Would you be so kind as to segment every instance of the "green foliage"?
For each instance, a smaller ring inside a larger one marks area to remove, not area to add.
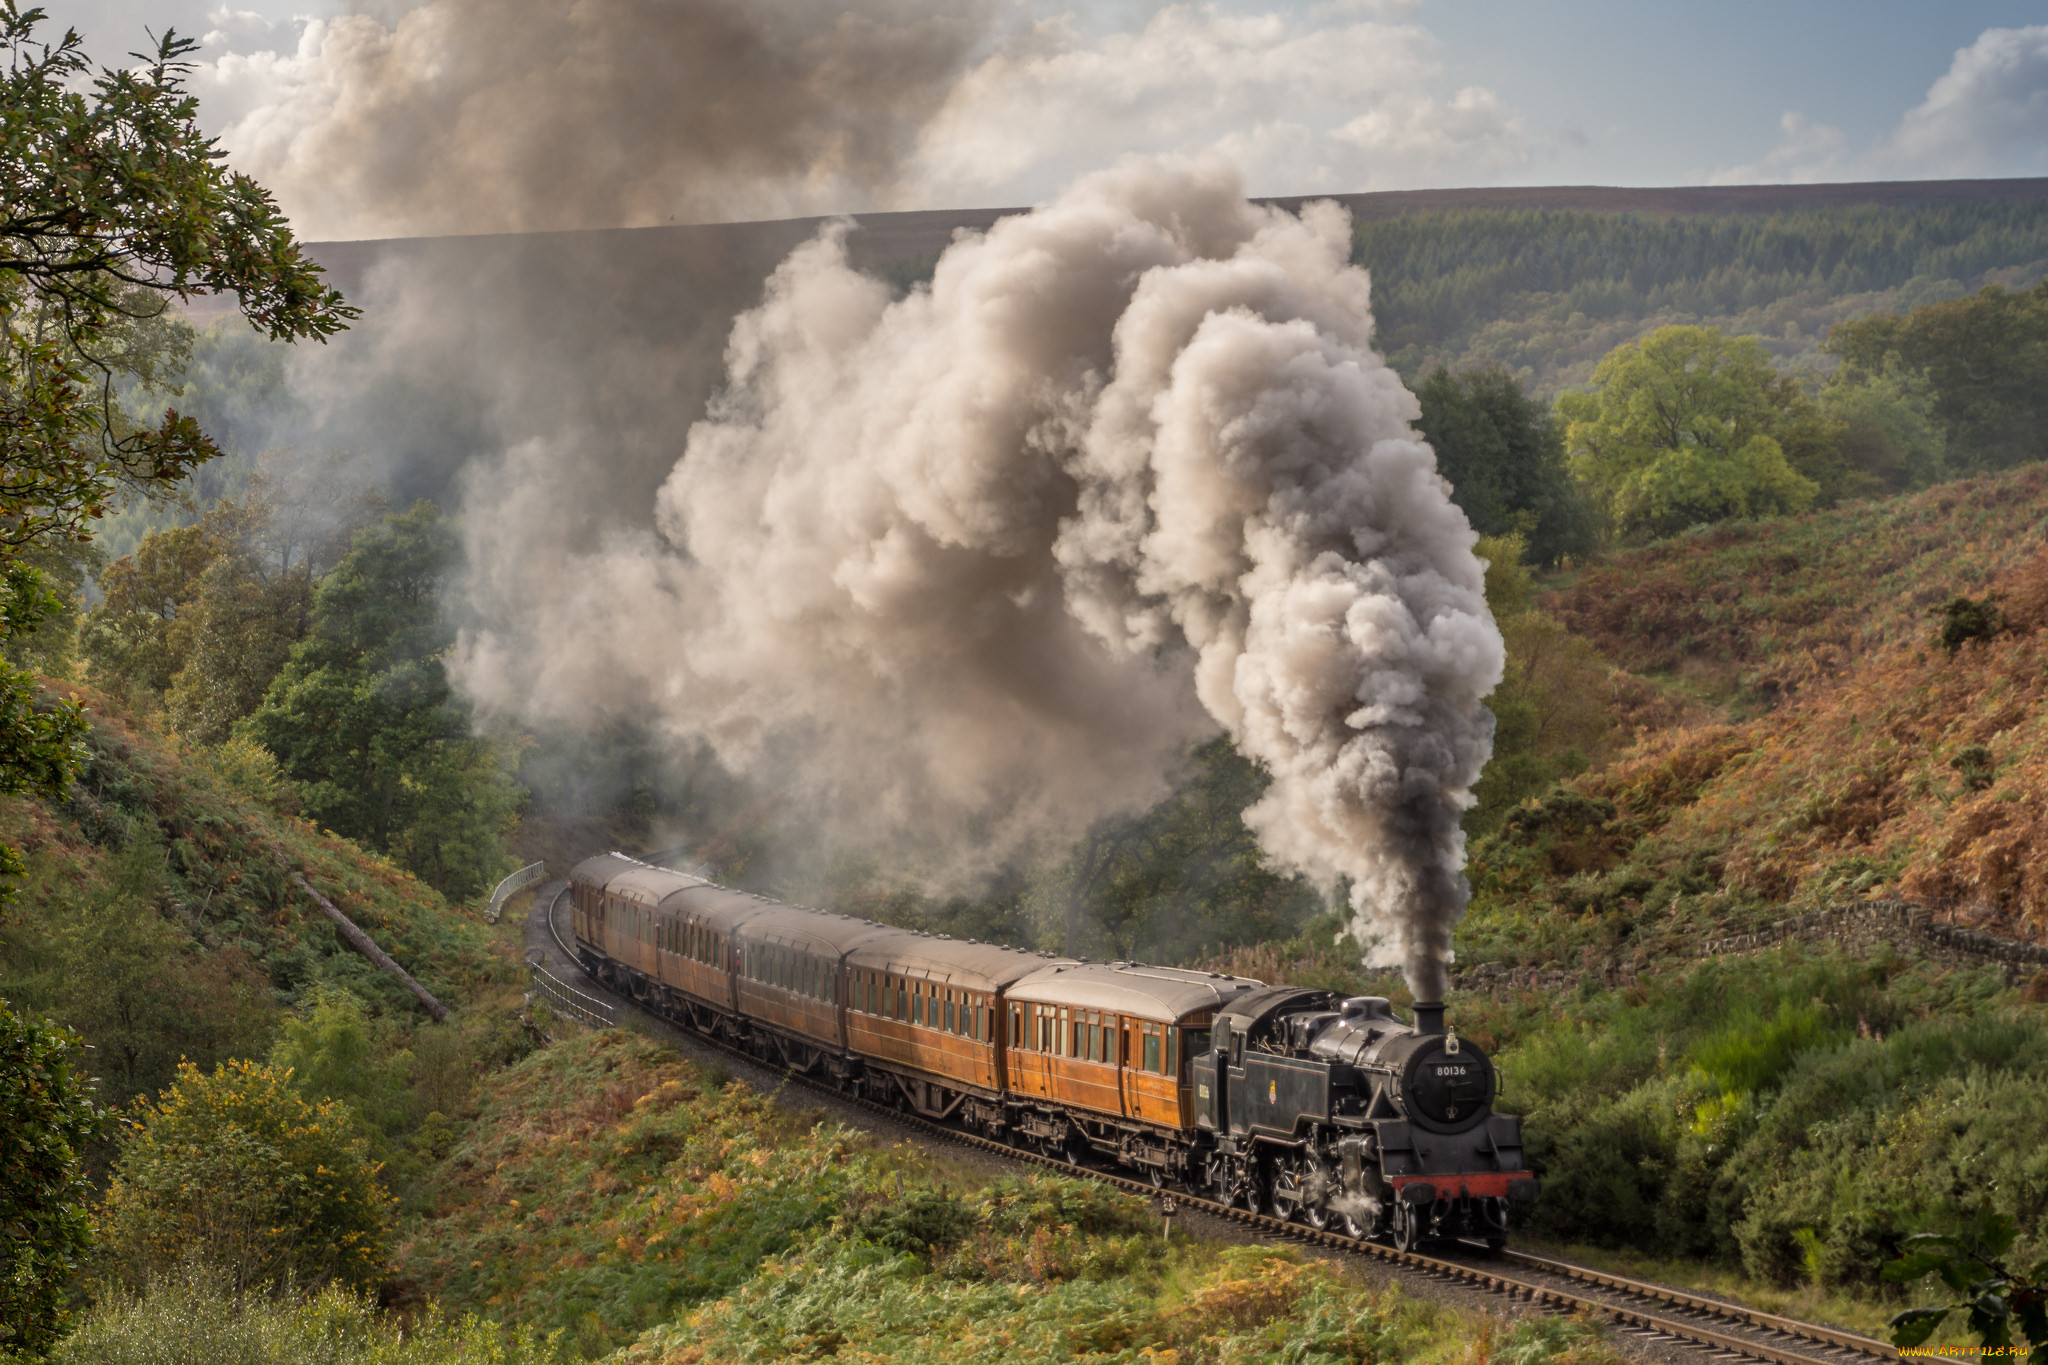
[[[38,794],[52,798],[61,794],[83,756],[81,742],[87,726],[76,699],[48,700],[29,674],[11,665],[0,663],[0,795]],[[64,599],[49,587],[41,572],[18,560],[0,560],[0,645],[11,645],[34,632],[39,624],[66,611]],[[0,877],[18,871],[18,854],[11,848],[0,844]],[[0,886],[0,905],[9,893]]]
[[[1902,1351],[1922,1345],[1951,1313],[1963,1312],[1983,1351],[2015,1354],[2014,1327],[2029,1346],[2032,1365],[2048,1364],[2048,1258],[2021,1272],[2005,1264],[2018,1236],[2013,1219],[1980,1207],[1967,1229],[1955,1234],[1925,1233],[1906,1238],[1904,1255],[1882,1267],[1885,1280],[1905,1284],[1934,1275],[1962,1299],[1951,1304],[1906,1310],[1891,1320],[1893,1343]]]
[[[2008,623],[1995,594],[1980,600],[1958,595],[1932,612],[1941,622],[1937,637],[1938,642],[1951,656],[1969,641],[1987,641],[2005,632]]]
[[[0,934],[0,957],[17,1000],[62,1019],[92,1042],[102,1080],[115,1103],[170,1085],[182,1058],[209,1066],[261,1047],[271,1030],[274,1010],[269,985],[241,950],[223,945],[208,953],[177,920],[163,847],[140,832],[110,859],[105,880],[77,883],[58,873],[57,860],[38,853],[29,860],[38,889],[29,914]]]
[[[307,1102],[292,1086],[284,1069],[234,1061],[205,1074],[188,1062],[156,1103],[139,1106],[137,1128],[117,1159],[101,1218],[101,1232],[113,1271],[135,1286],[190,1260],[215,1268],[238,1294],[266,1285],[372,1284],[384,1269],[391,1201],[377,1180],[376,1167],[348,1109],[335,1101]]]
[[[578,1032],[495,1077],[481,1111],[421,1190],[441,1214],[416,1226],[397,1251],[397,1270],[454,1309],[498,1312],[544,1330],[563,1329],[584,1354],[597,1355],[686,1307],[706,1302],[744,1282],[764,1259],[785,1253],[805,1230],[826,1226],[845,1209],[856,1184],[885,1188],[876,1170],[855,1152],[855,1135],[837,1127],[810,1128],[812,1122],[737,1084],[708,1094],[697,1071],[666,1046],[634,1034]]]
[[[1475,791],[1478,803],[1463,821],[1469,835],[1493,830],[1514,809],[1605,756],[1612,743],[1613,724],[1603,702],[1610,670],[1588,643],[1572,636],[1553,616],[1535,606],[1535,582],[1521,561],[1525,546],[1521,536],[1482,537],[1476,549],[1486,564],[1486,597],[1508,650],[1503,680],[1486,702],[1496,721],[1493,753]]]
[[[8,57],[0,106],[8,110],[8,139],[0,165],[6,253],[0,260],[0,308],[7,320],[0,358],[7,478],[0,541],[10,550],[75,535],[103,512],[117,485],[164,488],[218,453],[194,422],[172,411],[153,429],[131,429],[113,396],[111,380],[124,373],[147,381],[176,368],[186,343],[157,338],[164,298],[233,292],[249,320],[279,340],[333,335],[355,312],[322,285],[267,193],[246,176],[229,172],[196,121],[197,101],[182,87],[194,44],[167,32],[140,66],[93,70],[74,31],[50,45],[37,40],[44,13],[8,2],[0,15],[0,43]]]
[[[1053,940],[1067,950],[1123,959],[1173,960],[1191,955],[1206,945],[1231,945],[1287,936],[1323,910],[1321,898],[1308,884],[1270,869],[1243,819],[1243,811],[1263,793],[1269,779],[1221,736],[1197,749],[1187,778],[1169,797],[1141,815],[1106,821],[1091,832],[1035,891],[1058,915],[1062,932]]]
[[[1947,468],[1955,474],[1996,470],[2048,458],[2048,280],[2018,293],[1992,285],[1966,298],[1936,303],[1902,314],[1879,314],[1838,325],[1829,335],[1827,349],[1842,359],[1846,383],[1871,382],[1869,377],[1902,370],[1924,380],[1932,412],[1944,436]]]
[[[1563,394],[1559,400],[1573,472],[1594,491],[1618,532],[1631,539],[1665,535],[1692,525],[1804,510],[1817,498],[1819,485],[1792,467],[1785,449],[1802,395],[1773,369],[1768,353],[1752,338],[1728,338],[1712,329],[1673,326],[1615,348],[1594,371],[1594,392]]]
[[[1949,472],[1945,434],[1934,417],[1926,380],[1910,372],[1891,357],[1874,373],[1846,365],[1839,368],[1819,394],[1820,411],[1835,430],[1839,457],[1846,471],[1843,497],[1874,496],[1930,486]]]
[[[1567,473],[1561,432],[1546,407],[1531,400],[1511,374],[1496,367],[1455,375],[1439,365],[1416,391],[1422,410],[1417,426],[1436,452],[1439,472],[1452,484],[1455,499],[1481,535],[1496,537],[1520,534],[1535,561],[1546,565],[1591,552],[1596,544],[1594,521]]]
[[[222,1277],[199,1267],[185,1267],[175,1274],[153,1280],[141,1294],[116,1290],[104,1297],[49,1357],[50,1365],[553,1365],[561,1358],[553,1343],[522,1333],[506,1333],[495,1323],[471,1315],[453,1323],[441,1321],[431,1305],[412,1323],[382,1316],[369,1295],[334,1284],[310,1297],[238,1295]]]
[[[2048,205],[2034,202],[1707,215],[1611,214],[1533,210],[1473,210],[1414,214],[1356,224],[1354,259],[1372,269],[1378,344],[1412,382],[1439,364],[1456,369],[1500,363],[1544,395],[1584,382],[1603,353],[1663,325],[1689,322],[1762,337],[1781,360],[1819,361],[1819,339],[1842,320],[1878,309],[1907,309],[1990,283],[2032,280],[2048,271]]]
[[[70,30],[52,44],[37,38],[45,12],[7,0],[0,8],[1,108],[6,111],[5,147],[0,159],[0,425],[0,641],[12,662],[0,665],[0,792],[60,792],[74,770],[83,723],[75,702],[40,704],[19,640],[40,620],[68,610],[25,561],[31,551],[87,539],[118,491],[163,495],[219,451],[190,417],[168,409],[154,427],[132,422],[116,394],[117,381],[159,385],[177,373],[189,351],[190,329],[165,317],[166,301],[200,293],[234,293],[245,316],[276,340],[326,339],[355,315],[305,258],[269,195],[248,177],[229,172],[196,121],[196,100],[183,88],[193,44],[166,31],[154,52],[132,67],[93,69]],[[16,851],[0,845],[0,876],[19,868]]]
[[[519,800],[500,745],[472,733],[470,708],[450,687],[442,660],[455,638],[435,595],[460,553],[454,533],[430,503],[357,533],[351,551],[318,586],[309,634],[296,646],[243,733],[275,754],[311,816],[327,827],[391,856],[449,897],[472,897],[501,875]]]
[[[91,1191],[80,1160],[83,1147],[101,1132],[106,1121],[87,1080],[76,1073],[73,1061],[84,1041],[67,1029],[31,1014],[19,1013],[0,999],[0,1355],[41,1353],[67,1325],[66,1291],[75,1268],[92,1243],[87,1207]]]
[[[329,987],[316,989],[300,1012],[285,1021],[270,1054],[270,1066],[291,1072],[292,1087],[310,1099],[341,1100],[377,1146],[408,1127],[413,1118],[412,1054],[377,1034],[376,1024],[356,998],[345,991]]]
[[[1762,1282],[1871,1287],[1877,1266],[1915,1228],[1959,1229],[1958,1212],[1984,1201],[2038,1238],[2048,1214],[2048,1163],[2033,1136],[2048,1119],[2048,1039],[2034,1014],[2016,1016],[1994,1002],[1995,976],[1954,974],[1880,958],[1862,962],[1773,954],[1644,978],[1627,993],[1587,992],[1524,1016],[1470,1002],[1465,1019],[1476,1032],[1495,1030],[1509,1107],[1523,1112],[1530,1149],[1546,1184],[1533,1226],[1561,1240],[1734,1262]]]

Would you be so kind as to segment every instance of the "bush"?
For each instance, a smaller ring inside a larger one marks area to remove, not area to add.
[[[79,1148],[98,1133],[105,1121],[85,1081],[74,1072],[71,1060],[83,1041],[68,1029],[31,1015],[17,1015],[0,999],[0,1352],[41,1350],[65,1324],[65,1290],[78,1258],[91,1245],[85,1200],[90,1191],[80,1169]]]
[[[522,1334],[508,1338],[495,1323],[468,1317],[454,1325],[426,1319],[408,1327],[379,1316],[370,1297],[335,1285],[308,1299],[235,1294],[225,1279],[190,1267],[175,1276],[153,1280],[144,1294],[113,1293],[99,1303],[76,1332],[53,1351],[48,1365],[540,1365],[560,1359],[554,1344]]]
[[[139,1128],[120,1152],[99,1225],[115,1272],[134,1286],[189,1260],[219,1269],[236,1292],[289,1282],[318,1288],[334,1282],[358,1287],[373,1282],[383,1270],[391,1204],[349,1110],[334,1101],[310,1103],[293,1090],[287,1069],[233,1061],[206,1075],[187,1063],[156,1105],[142,1105]]]
[[[1941,623],[1937,640],[1948,653],[1955,654],[1964,644],[1974,640],[1987,641],[2005,632],[2008,622],[1994,594],[1980,600],[1958,595],[1933,611]]]

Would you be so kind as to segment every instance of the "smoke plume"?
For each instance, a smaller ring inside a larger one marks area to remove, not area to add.
[[[809,0],[428,0],[390,23],[361,13],[307,23],[292,54],[227,55],[208,73],[208,103],[233,115],[221,136],[237,165],[277,192],[303,233],[327,237],[530,231],[776,216],[865,203],[892,180],[989,27],[984,3],[938,6],[906,0],[872,0],[857,7]]]
[[[727,765],[792,785],[856,833],[970,843],[994,855],[1035,834],[1063,835],[1159,795],[1174,754],[1220,724],[1273,778],[1248,820],[1275,861],[1350,894],[1361,932],[1398,957],[1418,998],[1441,998],[1450,931],[1466,900],[1459,819],[1491,746],[1491,720],[1480,703],[1502,674],[1502,641],[1486,610],[1474,536],[1412,429],[1417,404],[1370,347],[1369,280],[1349,262],[1349,217],[1329,203],[1297,216],[1247,203],[1235,171],[1211,162],[1135,162],[1084,179],[1048,206],[955,239],[926,285],[903,296],[849,266],[842,224],[793,251],[729,335],[726,382],[658,493],[656,531],[620,528],[577,542],[560,525],[596,455],[564,438],[537,438],[469,471],[474,608],[490,626],[467,637],[458,676],[485,707],[551,720],[650,713],[675,741],[708,744]]]

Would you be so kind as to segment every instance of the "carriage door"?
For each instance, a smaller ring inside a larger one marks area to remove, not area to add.
[[[1129,1019],[1119,1017],[1116,1022],[1114,1037],[1121,1111],[1127,1117],[1137,1116],[1139,1112],[1132,1068],[1134,1052],[1133,1026]]]

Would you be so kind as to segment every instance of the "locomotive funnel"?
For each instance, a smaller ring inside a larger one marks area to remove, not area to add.
[[[1421,1034],[1442,1034],[1445,1030],[1444,1019],[1445,1005],[1441,1002],[1418,1002],[1413,1006],[1414,1024],[1417,1032]]]

